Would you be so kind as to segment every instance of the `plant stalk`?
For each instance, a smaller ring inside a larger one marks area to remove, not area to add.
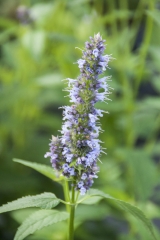
[[[69,192],[68,181],[66,180],[64,180],[63,184],[63,188],[65,200],[66,202],[70,202]],[[66,205],[66,208],[67,212],[71,212],[70,211],[69,205]]]
[[[74,240],[74,224],[75,208],[75,193],[74,184],[72,184],[71,200],[70,211],[69,226],[69,235],[68,240]]]
[[[145,29],[144,36],[143,44],[140,51],[141,64],[139,68],[138,74],[135,84],[135,93],[137,96],[139,86],[141,82],[141,79],[142,77],[145,64],[145,62],[149,46],[152,32],[153,25],[153,21],[152,17],[148,16],[147,16]],[[152,1],[150,1],[148,5],[148,9],[151,11],[155,10],[154,9],[154,0]]]

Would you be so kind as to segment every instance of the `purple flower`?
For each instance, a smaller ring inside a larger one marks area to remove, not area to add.
[[[73,154],[68,154],[64,155],[66,156],[66,162],[70,162],[69,163],[72,161],[73,155]]]
[[[83,181],[79,181],[81,182],[77,182],[79,183],[77,184],[79,188],[83,187],[84,183]]]
[[[85,65],[85,60],[81,59],[80,58],[77,62],[79,65],[80,70],[82,67],[83,69],[84,63]]]
[[[97,59],[99,52],[100,51],[96,48],[97,49],[94,49],[92,53],[93,53],[93,54]]]
[[[65,165],[64,163],[62,167],[64,172],[67,173],[68,171],[69,165],[65,163]]]
[[[81,187],[80,189],[80,193],[81,195],[85,195],[85,194],[87,190],[85,187]]]
[[[100,62],[98,63],[101,67],[102,65],[102,70],[105,71],[107,66],[107,62]]]
[[[84,195],[94,182],[93,179],[98,177],[97,175],[99,168],[97,165],[98,159],[102,151],[101,142],[98,138],[101,128],[98,122],[99,118],[103,116],[104,110],[96,109],[94,103],[106,101],[109,93],[109,87],[106,82],[109,77],[98,77],[108,68],[108,63],[111,57],[108,55],[103,55],[105,48],[104,41],[98,32],[94,37],[90,37],[90,42],[85,42],[85,48],[82,52],[82,58],[77,61],[80,70],[80,74],[77,79],[72,79],[68,78],[68,88],[66,89],[69,93],[70,101],[72,105],[63,107],[63,123],[60,137],[52,139],[50,146],[50,152],[45,153],[45,157],[50,157],[52,166],[70,180],[74,180],[76,185],[76,189],[79,190],[81,195]]]
[[[85,180],[87,178],[87,174],[85,173],[83,173],[81,179]]]
[[[47,152],[44,156],[45,158],[53,156],[52,155],[52,153],[51,152]]]
[[[101,56],[100,60],[106,63],[107,66],[108,64],[108,63],[111,57],[108,55],[103,55],[105,56]]]
[[[68,169],[68,171],[70,175],[70,176],[74,176],[75,175],[75,171],[73,167],[72,167]]]
[[[61,142],[59,138],[57,137],[52,136],[51,143],[49,144],[50,148],[50,152],[47,152],[45,155],[45,157],[50,157],[51,163],[54,169],[59,170],[57,171],[61,171],[63,163],[65,163],[65,160],[62,154],[62,150],[63,150],[61,147]],[[61,159],[61,162],[59,162],[59,159]]]

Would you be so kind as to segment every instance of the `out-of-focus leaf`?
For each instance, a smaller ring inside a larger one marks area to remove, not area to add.
[[[103,204],[89,205],[83,205],[79,204],[76,210],[75,215],[75,227],[77,228],[80,224],[84,222],[84,221],[91,220],[96,219],[94,220],[99,220],[103,218],[104,218],[110,214],[111,214],[111,212],[109,208],[107,209]]]
[[[40,30],[34,31],[30,31],[32,30],[28,31],[24,34],[24,35],[22,39],[22,42],[23,44],[35,57],[39,57],[43,52],[45,45],[45,31]]]
[[[150,46],[149,51],[152,56],[153,61],[154,60],[153,64],[157,66],[159,66],[157,61],[159,61],[160,59],[160,47],[155,45],[151,45],[153,46]]]
[[[0,34],[0,42],[1,44],[7,41],[13,34],[16,35],[17,33],[17,27],[15,26],[13,27],[8,29],[1,33]]]
[[[14,240],[22,240],[29,235],[34,233],[36,231],[41,229],[45,227],[61,221],[66,220],[69,216],[70,215],[66,212],[61,212],[54,210],[41,210],[34,213],[26,219],[18,229],[18,230],[14,238]]]
[[[156,91],[160,92],[160,77],[156,77],[152,80],[154,81],[152,82],[154,86],[155,90],[158,90]]]
[[[154,187],[158,182],[158,174],[157,169],[153,161],[150,156],[146,152],[138,150],[132,150],[134,151],[129,151],[127,155],[127,161],[130,165],[131,169],[130,168],[131,174],[131,179],[133,176],[132,183],[133,181],[134,190],[136,194],[141,200],[145,200],[152,195],[152,192]],[[147,188],[146,186],[147,183]]]
[[[141,137],[147,138],[150,137],[153,130],[155,126],[155,120],[157,115],[156,111],[152,112],[152,114],[151,115],[151,111],[141,110],[143,111],[137,110],[139,111],[135,112],[135,116],[134,116],[133,120],[135,135]],[[124,120],[123,125],[123,127],[126,122]],[[144,120],[148,119],[147,120],[147,121]]]
[[[149,97],[144,100],[140,102],[142,103],[139,104],[139,108],[142,112],[142,110],[146,110],[150,109],[150,111],[156,110],[160,110],[160,98],[158,97]]]
[[[50,167],[46,165],[32,162],[24,161],[26,160],[13,159],[13,161],[20,163],[23,165],[30,167],[35,170],[39,172],[49,178],[55,181],[60,181],[64,178],[62,177],[60,177],[56,176],[56,173],[53,168]]]
[[[24,208],[26,209],[22,209],[16,210],[10,213],[13,219],[19,223],[20,224],[30,215],[34,213],[36,210],[37,212],[37,208]]]
[[[30,240],[51,240],[51,238],[53,239],[62,240],[66,239],[66,235],[68,228],[67,223],[64,221],[60,221],[62,222],[57,222],[57,223],[46,227],[41,229],[42,230],[39,230],[32,235],[30,236],[29,237]]]
[[[30,9],[30,14],[31,18],[35,20],[36,21],[38,21],[43,22],[45,17],[47,17],[52,12],[54,8],[54,4],[50,3],[41,3],[33,5]]]
[[[146,217],[142,211],[138,208],[126,202],[119,199],[114,198],[107,194],[103,192],[96,189],[90,189],[84,198],[84,200],[93,196],[101,196],[106,199],[109,199],[117,203],[121,208],[127,212],[131,213],[134,217],[141,221],[146,228],[150,233],[152,237],[152,238],[156,240],[155,233],[154,235],[153,228],[150,222]]]
[[[84,200],[82,203],[83,204],[90,205],[98,203],[102,198],[101,196],[95,196],[89,199]],[[78,201],[82,201],[80,200],[84,197],[80,196],[79,196]]]
[[[64,221],[60,221],[62,222],[57,222],[57,223],[46,227],[34,233],[34,235],[30,236],[29,235],[29,239],[40,240],[51,240],[51,235],[53,239],[58,239],[63,240],[65,239],[68,226],[66,222]],[[20,224],[32,214],[36,211],[38,210],[34,208],[28,208],[26,209],[18,210],[11,212],[11,214],[12,218]],[[63,232],[62,230],[63,228]]]
[[[130,187],[135,193],[138,198],[142,201],[146,200],[146,199],[152,195],[153,188],[157,185],[159,180],[158,173],[158,172],[154,162],[153,161],[150,154],[143,150],[144,149],[138,150],[131,150],[125,149],[121,148],[123,149],[117,149],[116,152],[117,157],[127,161],[129,169],[128,168],[130,180]],[[147,182],[147,186],[146,188],[146,184]]]
[[[133,15],[133,12],[127,10],[123,10],[117,9],[119,10],[115,10],[110,14],[108,14],[103,17],[103,21],[108,22],[106,23],[111,23],[114,19],[118,19],[122,20],[123,19],[127,19]]]
[[[69,44],[74,44],[78,41],[75,40],[77,39],[72,36],[68,35],[67,35],[60,33],[59,33],[53,32],[55,33],[50,33],[49,36],[49,38],[55,42],[58,41],[56,42],[61,42]]]
[[[147,10],[146,9],[146,14],[151,17],[152,17],[155,22],[159,25],[160,25],[160,11],[157,9],[155,9],[151,11]]]
[[[47,87],[51,86],[62,85],[62,75],[59,73],[55,74],[57,73],[50,73],[52,74],[48,74],[44,76],[42,76],[37,79],[37,83],[41,86]]]
[[[156,154],[160,154],[160,141],[157,141],[157,144],[156,142],[153,148],[153,153]]]

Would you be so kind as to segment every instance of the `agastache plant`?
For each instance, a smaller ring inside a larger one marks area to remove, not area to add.
[[[111,55],[104,55],[105,46],[101,36],[98,32],[94,37],[90,37],[90,42],[85,42],[85,48],[82,52],[82,58],[77,61],[80,71],[80,75],[75,79],[68,78],[68,85],[67,90],[69,94],[71,105],[63,107],[63,122],[61,131],[61,135],[56,137],[52,136],[50,144],[50,150],[45,154],[45,158],[50,156],[52,167],[27,161],[16,159],[13,160],[34,169],[46,176],[52,180],[56,181],[63,186],[64,194],[64,200],[57,198],[55,194],[46,192],[35,196],[26,196],[11,202],[0,207],[0,213],[30,207],[36,207],[41,209],[31,214],[22,224],[17,231],[14,240],[22,240],[36,231],[48,226],[68,219],[68,229],[67,240],[74,240],[74,220],[76,207],[81,203],[86,204],[92,199],[92,204],[103,199],[109,199],[134,216],[138,218],[151,233],[152,239],[156,240],[152,226],[141,210],[130,204],[118,199],[114,198],[107,194],[99,190],[93,189],[91,187],[95,179],[99,170],[98,163],[100,155],[103,151],[99,138],[99,134],[102,130],[98,119],[103,116],[104,111],[95,107],[96,102],[104,102],[108,100],[109,88],[107,81],[109,77],[100,76],[108,67],[108,63],[111,58]],[[53,210],[60,202],[66,205],[66,211]],[[61,239],[66,239],[65,233]],[[53,232],[51,238],[55,238]]]
[[[63,107],[63,123],[60,137],[52,137],[50,145],[50,152],[45,153],[45,157],[50,157],[51,161],[52,167],[61,173],[70,180],[72,180],[76,190],[80,191],[80,195],[84,195],[94,182],[94,178],[98,177],[97,175],[99,168],[97,164],[100,155],[102,151],[102,147],[100,146],[99,133],[101,129],[98,118],[103,116],[103,110],[94,108],[97,102],[103,102],[108,99],[109,89],[107,82],[108,77],[104,77],[100,78],[100,75],[105,71],[108,66],[108,63],[111,57],[108,55],[104,55],[105,46],[104,41],[98,32],[94,37],[90,37],[90,42],[85,42],[85,48],[82,52],[82,58],[77,61],[80,70],[80,74],[77,79],[72,79],[68,78],[68,88],[66,89],[69,93],[70,101],[72,105]]]

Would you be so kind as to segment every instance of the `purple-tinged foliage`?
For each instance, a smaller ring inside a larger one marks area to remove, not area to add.
[[[109,93],[109,88],[106,82],[109,77],[105,77],[99,78],[99,75],[103,73],[107,68],[110,57],[109,55],[103,55],[105,48],[104,42],[99,33],[93,37],[90,37],[90,42],[85,42],[85,50],[82,51],[82,58],[77,61],[81,73],[77,79],[72,79],[68,78],[68,86],[67,91],[69,92],[70,102],[74,104],[70,106],[63,106],[63,123],[61,133],[61,137],[53,138],[50,144],[50,152],[46,153],[45,157],[50,157],[53,168],[57,169],[59,171],[65,176],[74,180],[76,189],[79,190],[81,195],[84,195],[86,192],[92,185],[99,169],[97,162],[102,151],[100,144],[101,141],[98,138],[101,128],[98,123],[99,117],[102,117],[104,110],[96,109],[94,103],[106,101]]]

